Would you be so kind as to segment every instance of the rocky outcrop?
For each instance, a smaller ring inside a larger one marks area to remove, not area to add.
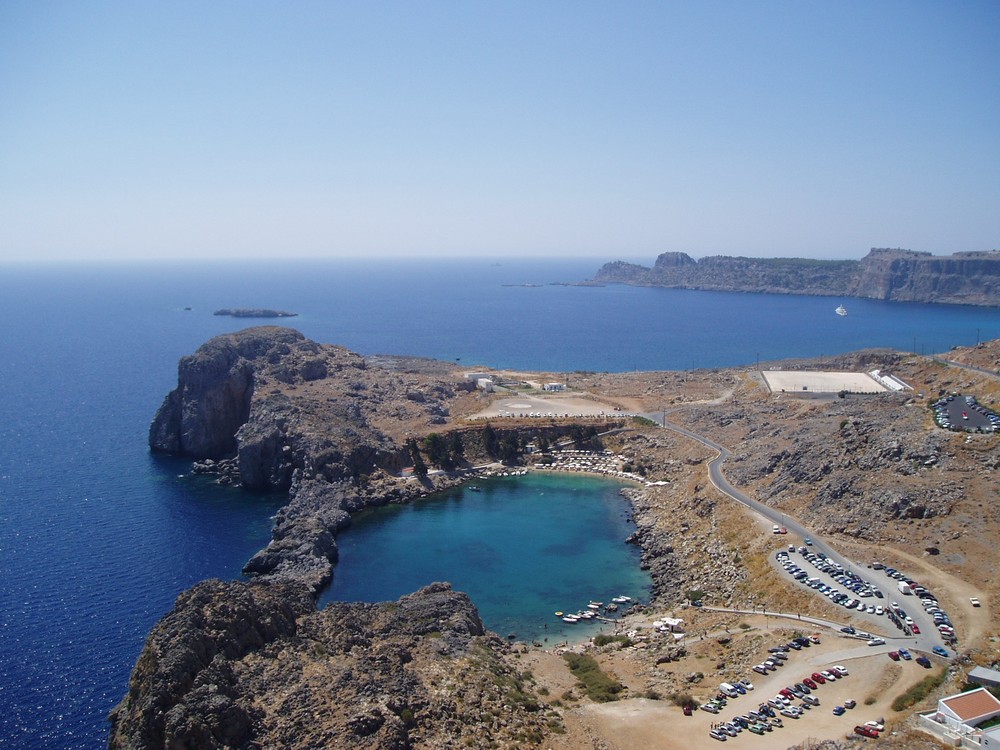
[[[242,747],[252,736],[256,710],[248,703],[241,700],[232,669],[232,664],[278,640],[295,634],[298,618],[315,607],[304,587],[206,581],[181,594],[172,610],[152,631],[132,673],[126,698],[112,711],[110,747],[123,749]]]
[[[1000,306],[1000,252],[960,253],[949,256],[938,256],[906,250],[874,248],[863,260],[815,260],[800,258],[756,258],[721,256],[704,257],[696,261],[685,253],[671,252],[660,254],[651,268],[619,261],[606,264],[596,273],[595,282],[707,290],[870,298],[884,300]]]
[[[180,596],[174,609],[152,631],[135,668],[126,698],[112,711],[110,747],[117,750],[161,748],[367,748],[524,747],[527,736],[542,739],[554,718],[543,710],[515,668],[507,665],[508,644],[486,631],[469,597],[439,582],[389,604],[336,603],[317,613],[301,590],[278,585],[207,582]]]
[[[200,458],[218,459],[232,455],[236,450],[236,431],[248,420],[254,389],[254,375],[259,361],[280,357],[305,338],[291,329],[275,328],[255,328],[224,336],[215,337],[198,349],[195,354],[180,359],[177,388],[169,394],[155,416],[149,431],[149,443],[152,450]]]

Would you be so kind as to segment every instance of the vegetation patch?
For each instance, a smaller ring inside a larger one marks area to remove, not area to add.
[[[946,678],[947,671],[943,669],[935,673],[929,675],[919,682],[915,684],[902,694],[896,697],[891,706],[894,711],[899,712],[906,710],[922,701],[936,689],[942,685]]]
[[[581,688],[590,699],[596,702],[608,702],[617,700],[620,693],[625,690],[625,686],[613,679],[602,671],[596,660],[587,655],[572,653],[567,653],[563,655],[572,674],[576,677]]]
[[[632,641],[627,635],[618,635],[598,634],[593,640],[595,646],[601,647],[616,642],[621,644],[623,648],[632,645]]]

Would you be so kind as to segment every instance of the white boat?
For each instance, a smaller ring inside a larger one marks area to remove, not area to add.
[[[842,304],[835,309],[835,313],[840,316],[845,316],[847,315],[847,311]]]
[[[561,619],[565,622],[570,623],[574,623],[578,622],[580,618],[575,615],[566,615]]]
[[[619,603],[625,603],[631,601],[631,597],[622,595],[612,598],[612,602]]]

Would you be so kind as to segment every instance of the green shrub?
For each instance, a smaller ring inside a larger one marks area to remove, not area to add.
[[[906,710],[920,702],[945,681],[946,677],[946,670],[943,669],[938,672],[927,676],[919,682],[912,686],[902,694],[896,697],[891,706],[894,711],[900,712]]]
[[[600,634],[594,637],[594,645],[600,647],[616,642],[621,643],[624,648],[632,644],[631,639],[625,635],[614,635]]]
[[[564,657],[572,673],[577,679],[581,688],[590,699],[599,702],[607,702],[617,700],[618,696],[625,688],[622,684],[614,680],[601,670],[595,659],[587,655],[572,653],[565,653]]]

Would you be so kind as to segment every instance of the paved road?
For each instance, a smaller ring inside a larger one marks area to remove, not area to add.
[[[890,587],[886,585],[887,578],[883,575],[877,581],[865,564],[859,564],[838,553],[809,529],[793,518],[782,512],[753,499],[732,485],[722,473],[722,465],[731,454],[728,449],[706,437],[668,421],[666,412],[649,416],[666,428],[698,442],[717,452],[717,456],[708,463],[710,481],[717,489],[774,524],[785,527],[791,532],[812,540],[812,550],[822,552],[829,559],[864,578],[882,591],[886,602],[893,600],[898,601],[919,626],[921,632],[910,641],[914,649],[930,654],[933,646],[943,646],[943,641],[940,637],[931,617],[926,614],[916,597],[900,595],[892,581]],[[887,630],[895,627],[886,619],[884,623]],[[890,633],[896,637],[898,631]]]

